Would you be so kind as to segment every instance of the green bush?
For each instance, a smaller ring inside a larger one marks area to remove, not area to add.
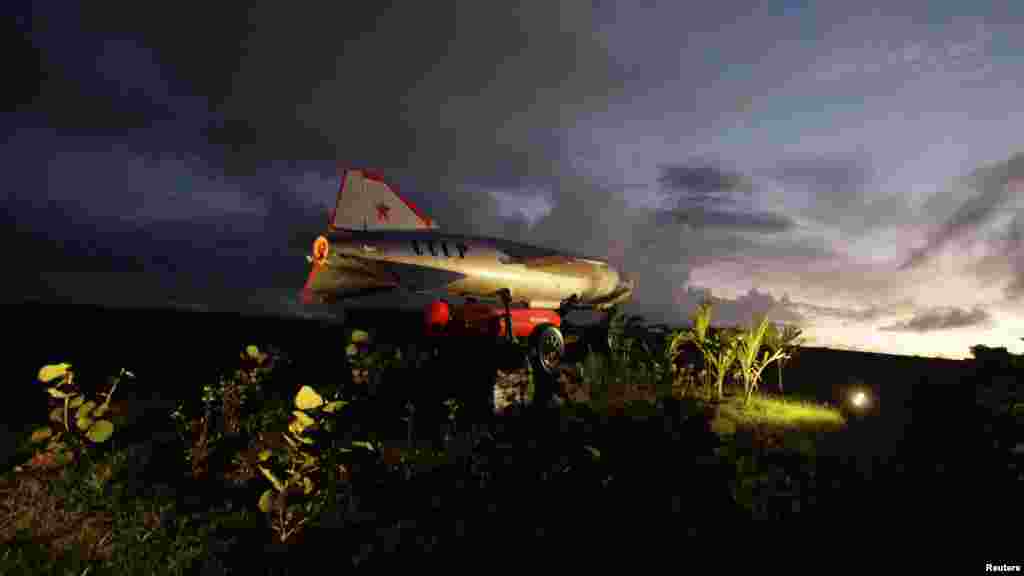
[[[258,453],[256,466],[271,485],[259,498],[259,509],[266,514],[273,530],[277,533],[281,542],[285,542],[303,526],[318,516],[328,503],[336,502],[333,493],[336,479],[348,473],[346,457],[356,449],[378,453],[381,446],[366,440],[347,441],[343,443],[338,441],[341,409],[350,403],[339,398],[337,394],[328,401],[309,386],[302,386],[294,400],[295,408],[286,430],[279,434],[284,443],[268,446]],[[325,485],[329,490],[318,490]]]
[[[97,402],[98,398],[87,400],[75,380],[75,375],[69,363],[42,366],[38,374],[38,381],[49,386],[46,390],[51,398],[49,423],[32,431],[29,441],[35,445],[47,444],[36,453],[36,460],[54,461],[58,466],[69,462],[90,446],[107,442],[115,431],[113,421],[103,417],[108,415],[111,398],[123,378],[135,378],[132,373],[122,369],[119,375],[111,380],[111,387],[108,392],[99,394],[103,399],[102,403]]]

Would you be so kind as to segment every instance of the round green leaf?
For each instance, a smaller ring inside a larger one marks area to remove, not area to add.
[[[70,367],[70,363],[60,363],[62,364],[47,365],[40,369],[38,375],[38,379],[43,382],[46,383],[50,382],[65,375]]]
[[[86,434],[89,439],[94,442],[99,443],[107,441],[111,436],[114,430],[114,426],[113,423],[107,420],[97,420],[87,432]]]
[[[57,423],[64,423],[64,408],[61,406],[53,408],[49,415],[50,421]]]
[[[76,418],[80,419],[88,417],[92,411],[96,406],[96,402],[91,401],[81,404],[78,408],[76,414]]]
[[[310,427],[315,426],[315,420],[303,412],[301,411],[292,411],[295,418],[293,422],[298,433],[300,433]]]
[[[63,392],[56,388],[51,387],[51,388],[46,389],[50,396],[58,399],[62,399],[70,397],[71,395],[67,393]]]
[[[317,461],[316,457],[312,455],[307,453],[302,453],[303,461],[301,465],[301,469],[306,470],[312,469],[317,466]]]
[[[71,400],[70,399],[69,406],[71,408],[77,408],[81,406],[84,402],[84,396],[77,396]]]
[[[272,507],[274,494],[272,490],[268,489],[263,492],[259,499],[258,505],[260,510],[265,513],[269,513]]]
[[[86,431],[92,427],[95,421],[87,416],[82,416],[84,417],[77,418],[76,424],[79,429],[83,431]]]
[[[307,410],[317,408],[324,404],[323,398],[310,387],[304,385],[296,395],[295,402],[296,407],[300,410]]]
[[[325,405],[323,408],[324,412],[332,413],[348,404],[348,402],[339,400],[340,401],[333,401]]]
[[[258,468],[261,472],[272,484],[277,491],[284,491],[284,485],[271,471],[266,468],[262,466],[258,466]]]
[[[30,439],[31,443],[36,443],[41,442],[51,437],[53,433],[51,428],[47,426],[47,427],[38,428],[32,432]]]
[[[293,439],[291,434],[283,434],[282,436],[285,441],[293,448],[299,448],[299,442]]]
[[[299,433],[293,433],[294,438],[299,442],[303,444],[310,445],[314,443],[313,439],[303,436]],[[286,435],[286,439],[287,437],[289,435]]]

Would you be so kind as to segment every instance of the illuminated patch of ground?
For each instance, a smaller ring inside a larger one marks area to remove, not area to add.
[[[728,398],[721,408],[721,415],[733,421],[740,427],[764,427],[825,431],[835,431],[844,427],[847,421],[837,409],[811,402],[764,395],[756,394],[751,397],[749,404],[745,405],[742,396]]]

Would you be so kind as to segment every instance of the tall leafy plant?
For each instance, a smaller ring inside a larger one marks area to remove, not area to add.
[[[679,332],[672,338],[668,351],[670,358],[673,362],[679,360],[685,346],[692,343],[700,354],[704,364],[697,369],[703,368],[705,390],[712,386],[708,379],[713,380],[713,388],[717,399],[722,400],[724,381],[734,364],[737,356],[736,331],[727,329],[711,331],[712,302],[704,300],[697,308],[691,319],[693,324],[692,328]],[[682,367],[675,363],[675,370],[680,371]]]
[[[715,332],[706,338],[701,346],[701,350],[710,369],[711,375],[714,380],[714,389],[718,401],[723,398],[723,390],[724,380],[736,362],[739,351],[738,347],[739,335],[735,330],[724,329]]]
[[[749,403],[750,398],[759,385],[762,372],[767,365],[788,355],[781,347],[764,351],[759,360],[757,356],[766,333],[769,327],[768,316],[764,315],[749,330],[740,334],[736,340],[737,354],[741,377],[744,383],[745,403]]]
[[[763,343],[766,348],[773,353],[778,350],[782,350],[785,354],[777,360],[777,364],[778,384],[780,393],[784,393],[783,380],[783,370],[785,363],[789,361],[795,354],[803,343],[804,339],[800,338],[801,329],[791,325],[784,325],[781,331],[775,324],[770,324],[766,330]]]
[[[286,430],[273,435],[264,435],[265,446],[255,455],[253,464],[272,485],[263,492],[258,501],[258,508],[265,513],[281,542],[286,542],[304,526],[323,512],[328,505],[335,502],[334,485],[338,478],[349,474],[349,466],[338,457],[352,452],[357,447],[376,453],[382,448],[371,441],[339,440],[339,431],[342,423],[341,410],[351,402],[341,399],[337,390],[326,398],[309,386],[303,385],[294,397],[294,409]],[[326,487],[327,491],[317,490],[318,486]]]
[[[707,360],[712,347],[712,343],[709,334],[710,323],[712,311],[712,303],[708,300],[704,300],[697,308],[692,318],[693,324],[692,334],[694,343],[699,351],[705,359],[704,366],[698,368],[703,368],[702,372],[704,380],[704,387],[707,389],[710,383],[708,380],[710,373],[707,369],[708,364]]]
[[[705,369],[707,364],[706,359],[709,352],[709,331],[711,315],[711,302],[705,299],[697,308],[695,312],[691,317],[692,327],[674,332],[669,340],[666,350],[666,361],[669,365],[674,378],[679,378],[687,368],[685,364],[685,348],[692,345],[699,353],[698,365],[693,367],[696,372],[702,373],[704,378],[703,383],[705,391],[709,388],[709,371]]]

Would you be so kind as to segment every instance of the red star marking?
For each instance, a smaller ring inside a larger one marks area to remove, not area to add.
[[[377,217],[378,221],[384,221],[389,219],[389,213],[390,207],[384,204],[379,204],[376,206],[377,212]]]

